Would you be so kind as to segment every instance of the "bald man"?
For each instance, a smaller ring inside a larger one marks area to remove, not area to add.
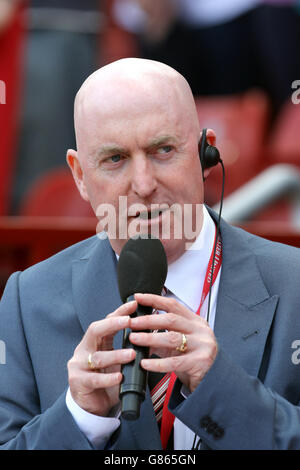
[[[89,202],[99,218],[99,228],[104,231],[9,279],[0,307],[0,339],[6,347],[6,360],[0,367],[0,441],[3,449],[116,449],[275,449],[300,448],[299,371],[297,364],[297,341],[300,337],[300,326],[297,316],[300,303],[299,291],[294,283],[300,273],[299,249],[268,242],[221,222],[220,256],[210,293],[208,285],[216,232],[216,215],[204,205],[203,178],[210,174],[201,168],[198,147],[201,136],[193,96],[185,78],[166,65],[142,59],[123,59],[102,68],[89,77],[78,92],[75,103],[75,123],[77,150],[67,150],[67,160],[81,196]],[[156,232],[160,234],[168,259],[167,296],[137,294],[134,301],[123,305],[119,296],[116,273],[117,260],[133,226],[139,234]],[[141,367],[149,372],[149,385],[139,419],[133,422],[120,418],[119,386],[122,380],[121,366],[134,360],[135,350],[122,348],[122,330],[131,328],[130,340],[133,345],[148,346],[155,355],[141,361]],[[163,373],[162,383],[168,390],[168,399],[150,391],[150,380],[158,374]],[[161,313],[139,318],[130,318],[138,303],[152,307]],[[103,207],[114,208],[116,217],[114,231],[103,217]],[[182,215],[186,216],[195,230],[177,237],[176,229],[185,227]],[[209,129],[206,140],[213,146],[217,136]],[[168,237],[162,237],[162,228],[168,224]],[[174,384],[166,375],[175,372]]]

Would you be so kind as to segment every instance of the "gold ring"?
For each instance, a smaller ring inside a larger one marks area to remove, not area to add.
[[[182,342],[180,346],[175,349],[182,353],[186,352],[187,348],[187,339],[185,335],[185,334],[182,333]]]
[[[92,362],[92,353],[89,353],[88,358],[88,365],[91,370],[94,370],[95,368],[95,367]]]

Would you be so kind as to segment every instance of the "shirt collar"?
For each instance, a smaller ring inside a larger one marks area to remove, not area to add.
[[[168,266],[168,272],[165,285],[172,294],[193,311],[196,312],[200,304],[204,280],[214,243],[215,233],[215,224],[204,205],[203,206],[203,224],[200,233],[195,241],[185,253],[178,259]],[[117,260],[119,259],[119,255],[116,254]]]
[[[187,251],[178,259],[169,265],[167,277],[165,285],[174,295],[193,311],[196,312],[199,306],[201,298],[204,280],[214,243],[215,235],[215,225],[205,206],[203,204],[203,225],[200,233],[195,241]]]

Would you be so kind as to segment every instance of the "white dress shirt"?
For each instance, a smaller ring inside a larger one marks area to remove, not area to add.
[[[203,224],[201,232],[189,250],[188,250],[177,260],[169,265],[167,277],[165,284],[169,292],[168,297],[172,297],[176,299],[181,303],[194,312],[198,310],[201,298],[203,285],[210,257],[214,246],[215,234],[215,225],[204,205],[203,208]],[[69,389],[66,396],[66,404],[75,421],[81,430],[93,445],[104,448],[108,440],[113,433],[120,426],[120,421],[118,418],[100,417],[87,412],[78,406],[71,396]],[[194,433],[179,420],[175,417],[174,426],[174,450],[184,450],[192,448],[194,437]],[[215,316],[218,290],[221,271],[220,269],[212,290],[209,320],[209,324],[213,329]],[[208,294],[201,310],[200,315],[207,319],[208,298]]]

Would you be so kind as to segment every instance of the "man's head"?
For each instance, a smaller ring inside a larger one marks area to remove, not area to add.
[[[186,80],[175,70],[164,64],[144,59],[129,58],[120,60],[99,69],[86,80],[77,94],[75,102],[75,125],[77,150],[68,150],[67,159],[82,197],[90,202],[95,213],[99,215],[99,207],[104,204],[111,204],[117,211],[117,235],[119,227],[120,196],[127,197],[126,206],[130,207],[134,204],[140,204],[146,207],[149,215],[137,212],[137,216],[120,213],[120,219],[124,220],[125,215],[128,227],[139,223],[139,233],[151,230],[162,226],[165,220],[170,220],[171,229],[169,240],[162,240],[165,247],[169,262],[178,258],[184,251],[187,240],[183,231],[181,239],[175,239],[174,229],[179,217],[183,216],[184,204],[189,204],[194,208],[203,202],[203,189],[202,172],[198,151],[200,132],[197,114],[192,93]],[[162,213],[152,212],[152,217],[149,209],[162,204],[169,208],[175,205],[182,209],[182,213],[166,210]],[[115,238],[109,233],[110,242],[114,250],[119,254],[127,239]],[[215,134],[208,130],[208,142],[213,145],[215,141]]]

